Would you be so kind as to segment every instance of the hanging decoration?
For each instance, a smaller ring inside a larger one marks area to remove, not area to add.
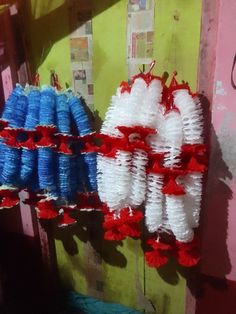
[[[19,203],[18,191],[26,188],[29,192],[29,198],[26,202],[35,206],[38,214],[38,218],[45,219],[59,218],[59,225],[64,226],[77,221],[69,215],[78,208],[82,209],[81,203],[78,199],[78,195],[84,195],[83,209],[99,206],[98,199],[96,195],[97,186],[96,179],[96,152],[86,152],[85,146],[89,142],[92,147],[94,134],[92,130],[90,121],[80,98],[73,94],[71,90],[62,91],[57,76],[53,71],[52,75],[52,86],[29,86],[23,87],[18,84],[6,102],[0,122],[0,208],[11,208]],[[39,78],[37,74],[36,85],[39,85]]]
[[[152,62],[149,73],[141,73],[133,77],[130,82],[122,82],[112,99],[99,135],[102,142],[97,158],[97,175],[98,191],[100,198],[103,203],[105,239],[110,240],[121,240],[128,236],[135,237],[140,237],[139,221],[143,218],[141,208],[144,208],[146,229],[153,235],[146,243],[152,250],[145,253],[146,263],[152,267],[158,267],[167,263],[170,256],[175,256],[180,264],[186,266],[194,266],[199,260],[198,246],[195,231],[199,224],[199,217],[201,204],[203,175],[206,170],[206,148],[204,144],[202,107],[196,95],[191,92],[187,83],[178,84],[175,77],[177,73],[174,73],[170,86],[168,88],[162,79],[151,74],[151,70],[156,62]],[[169,234],[168,241],[166,240],[165,234]]]

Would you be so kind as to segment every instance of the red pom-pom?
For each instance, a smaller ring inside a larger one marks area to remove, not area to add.
[[[55,208],[52,200],[43,200],[38,202],[36,207],[37,209],[37,215],[39,219],[53,219],[58,216],[58,212]]]
[[[176,255],[178,263],[183,266],[187,267],[191,267],[197,265],[200,260],[199,243],[198,239],[195,237],[192,242],[186,243],[182,243],[178,241],[176,241]]]
[[[155,251],[147,252],[145,254],[145,260],[148,265],[148,266],[156,268],[158,268],[168,263],[168,257],[164,255],[161,251],[153,250]]]
[[[183,195],[185,194],[185,190],[184,189],[181,185],[177,184],[177,183],[174,176],[169,176],[169,180],[168,181],[164,186],[162,189],[162,193],[164,194],[171,195]]]

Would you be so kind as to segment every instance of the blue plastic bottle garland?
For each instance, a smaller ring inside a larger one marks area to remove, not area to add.
[[[2,173],[4,165],[5,159],[5,153],[6,145],[3,144],[3,141],[0,137],[0,183],[2,183]]]
[[[96,174],[97,168],[96,153],[89,153],[84,155],[84,160],[87,167],[87,173],[89,184],[88,188],[89,190],[90,191],[96,191],[97,189],[97,183]]]
[[[1,119],[5,120],[9,122],[12,120],[12,116],[15,108],[16,106],[16,102],[17,102],[19,97],[22,93],[23,89],[20,85],[17,84],[15,89],[13,90],[11,94],[7,100],[5,105],[4,108]]]
[[[28,105],[28,101],[26,96],[22,87],[18,85],[13,92],[14,98],[10,97],[6,104],[6,107],[9,106],[5,111],[3,115],[3,118],[7,116],[10,127],[15,128],[19,128],[24,126],[25,119],[27,111]],[[18,185],[19,181],[19,173],[21,161],[21,149],[10,147],[6,147],[4,151],[5,153],[5,157],[4,164],[2,172],[2,183],[9,185]]]
[[[18,96],[20,95],[22,91],[22,87],[19,85],[18,84],[7,100],[5,105],[4,108],[1,119],[2,119],[8,122],[12,119],[12,114],[16,105],[17,99],[18,101]],[[4,140],[0,138],[0,183],[3,183],[2,177],[2,173],[5,161],[5,154],[6,148],[5,144],[3,144]]]
[[[54,149],[50,147],[41,147],[35,150],[22,149],[22,154],[20,149],[9,147],[4,144],[0,141],[0,180],[3,184],[14,185],[22,187],[28,187],[34,190],[39,188],[49,192],[52,195],[59,196],[65,200],[73,200],[78,190],[83,192],[96,190],[96,153],[80,154],[80,145],[77,145],[76,151],[74,155],[67,155],[60,153],[56,153]],[[87,114],[80,100],[69,92],[61,93],[57,94],[53,88],[49,87],[44,87],[41,92],[36,88],[31,89],[27,96],[25,94],[24,89],[18,84],[6,103],[3,113],[2,118],[9,122],[9,126],[15,128],[23,127],[29,130],[34,130],[37,125],[46,126],[56,126],[59,133],[66,134],[70,134],[73,121],[77,129],[77,135],[86,135],[92,132]]]
[[[57,95],[56,102],[56,122],[57,128],[59,133],[70,134],[71,123],[70,118],[70,113],[68,103],[68,98],[66,94],[65,93],[61,93]]]
[[[5,151],[4,167],[3,165],[2,176],[2,183],[6,185],[18,185],[19,181],[19,172],[21,161],[21,151],[18,149],[10,147],[6,147],[4,153]]]
[[[56,178],[55,171],[55,152],[50,148],[44,147],[46,148],[38,148],[38,169],[39,185],[40,189],[43,189],[57,196]],[[50,87],[43,87],[41,93],[40,105],[39,116],[39,124],[44,126],[55,125],[56,95],[54,89]]]
[[[55,125],[55,118],[56,111],[55,113],[56,105],[56,97],[55,90],[51,87],[45,86],[42,88],[41,95],[40,105],[39,118],[39,124],[42,125]]]
[[[39,148],[38,151],[38,169],[39,185],[40,189],[46,190],[53,195],[57,196],[56,177],[56,166],[55,159],[56,161],[55,155],[56,153],[50,148],[44,147],[46,148]]]
[[[89,119],[87,114],[79,98],[75,96],[72,96],[69,100],[69,105],[71,114],[76,125],[78,131],[81,136],[91,133],[92,131]]]
[[[87,190],[91,191],[95,191],[97,189],[96,174],[96,153],[89,153],[82,156],[82,155],[78,157],[78,164],[79,176],[82,176],[79,180],[80,184],[80,189],[86,185]],[[87,114],[82,104],[80,99],[78,97],[72,96],[69,101],[70,109],[73,118],[77,127],[78,133],[82,136],[91,133],[92,131],[91,125]]]
[[[57,173],[58,179],[58,183],[59,193],[60,197],[65,198],[63,199],[68,200],[71,198],[72,190],[71,192],[70,177],[71,174],[70,169],[71,171],[70,162],[70,156],[61,154],[58,154],[58,166],[57,164],[58,169]]]
[[[39,121],[39,116],[40,102],[41,94],[39,89],[37,88],[32,88],[29,93],[28,96],[28,109],[24,127],[27,129],[32,130],[34,130],[37,125],[38,125]]]
[[[37,162],[38,154],[37,150],[22,149],[21,161],[20,176],[21,185],[24,187],[28,186],[32,186],[32,184],[37,186]],[[32,130],[38,125],[39,121],[39,117],[40,99],[41,95],[39,89],[32,88],[28,95],[28,110],[25,122],[25,129]]]
[[[71,186],[70,178],[71,174],[71,156],[58,153],[57,156],[57,186],[59,190],[59,196],[69,201],[72,195],[72,191],[76,188]],[[71,125],[70,117],[70,113],[68,103],[68,96],[64,93],[60,93],[57,95],[56,108],[56,112],[57,128],[59,133],[69,134]]]

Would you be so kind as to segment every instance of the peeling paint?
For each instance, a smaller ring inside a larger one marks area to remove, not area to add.
[[[218,81],[218,79],[215,83],[215,93],[216,95],[220,95],[223,96],[227,94],[224,88],[223,89],[223,85],[222,81]]]

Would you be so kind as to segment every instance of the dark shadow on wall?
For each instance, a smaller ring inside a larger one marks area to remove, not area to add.
[[[50,51],[53,45],[61,39],[67,36],[84,23],[91,19],[92,15],[97,15],[121,0],[100,0],[98,5],[98,1],[90,0],[65,0],[62,5],[56,8],[50,12],[43,15],[38,18],[34,17],[33,13],[37,8],[37,2],[35,2],[35,9],[32,5],[32,1],[30,0],[25,1],[21,0],[17,0],[20,2],[22,10],[22,14],[26,22],[24,26],[28,26],[27,33],[28,37],[27,44],[28,49],[32,51],[30,58],[32,65],[31,73],[36,73],[37,69],[45,59]],[[37,39],[32,47],[31,40],[32,36],[37,36]],[[45,6],[40,5],[45,9]],[[50,9],[50,2],[49,7]]]
[[[93,212],[80,212],[78,216],[78,221],[76,225],[64,229],[62,228],[55,228],[54,233],[55,238],[62,241],[64,249],[69,255],[73,255],[80,254],[78,248],[77,243],[74,238],[75,235],[81,242],[86,243],[90,243],[95,252],[99,255],[102,260],[110,265],[116,266],[121,268],[126,267],[127,261],[124,255],[118,251],[119,246],[122,246],[122,242],[108,241],[104,241],[104,232],[102,226],[103,216],[101,212],[91,211]]]

